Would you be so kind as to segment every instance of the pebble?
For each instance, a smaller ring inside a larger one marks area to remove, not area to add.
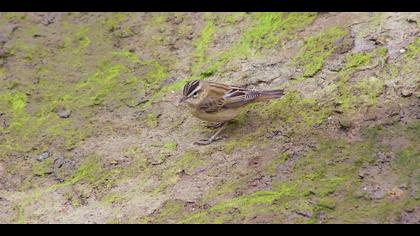
[[[412,95],[413,94],[411,90],[404,88],[401,90],[401,95],[404,97],[408,97]]]
[[[58,169],[62,167],[64,163],[64,157],[60,156],[62,157],[58,157],[54,162],[54,169]]]
[[[343,129],[347,129],[351,128],[352,124],[350,120],[346,119],[340,119],[339,122],[341,128]]]
[[[0,162],[0,177],[4,175],[5,173],[5,169]]]
[[[48,151],[43,153],[37,158],[38,161],[42,161],[46,159],[50,156],[50,152]]]
[[[63,111],[58,111],[57,113],[60,118],[65,118],[63,119],[68,118],[69,118],[71,114],[71,110],[61,110]]]
[[[8,54],[7,53],[4,49],[0,49],[0,58],[8,57],[7,56]]]
[[[400,52],[401,53],[405,53],[407,51],[404,49],[400,49],[399,53]]]
[[[7,42],[7,38],[3,35],[0,35],[0,46],[2,46]]]

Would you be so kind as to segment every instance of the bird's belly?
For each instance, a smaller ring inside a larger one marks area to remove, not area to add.
[[[227,110],[217,111],[219,112],[208,113],[196,110],[192,110],[192,115],[202,120],[204,120],[210,122],[224,122],[232,119],[239,114],[240,110],[238,109],[225,109]]]

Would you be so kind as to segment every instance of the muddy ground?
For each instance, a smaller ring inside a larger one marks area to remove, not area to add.
[[[93,13],[0,13],[0,209],[0,223],[420,223],[420,92],[419,87],[420,13]],[[207,146],[195,146],[194,141],[210,136],[214,130],[205,128],[205,123],[194,118],[177,104],[183,85],[194,78],[260,89],[281,88],[287,90],[283,99],[249,106],[226,130],[226,138]]]

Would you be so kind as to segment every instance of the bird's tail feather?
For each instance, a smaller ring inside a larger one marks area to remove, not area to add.
[[[261,91],[259,92],[257,100],[260,101],[264,101],[273,99],[277,99],[283,97],[284,93],[284,90],[271,90],[269,91]]]

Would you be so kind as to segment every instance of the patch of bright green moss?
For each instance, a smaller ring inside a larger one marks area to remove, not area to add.
[[[17,115],[24,111],[25,106],[26,108],[27,100],[27,96],[21,92],[17,92],[15,93],[10,95],[9,101],[11,108],[12,112]]]
[[[316,13],[254,13],[253,16],[255,20],[255,24],[247,31],[244,33],[240,43],[242,48],[248,48],[248,50],[253,48],[257,49],[264,48],[268,48],[272,47],[276,45],[285,37],[292,33],[292,31],[302,28],[313,22],[317,15]]]
[[[407,46],[407,53],[406,51],[405,57],[408,58],[417,59],[419,57],[420,53],[420,38],[417,37],[414,42],[413,42]]]
[[[44,177],[48,170],[52,167],[53,161],[52,157],[47,159],[41,162],[37,161],[32,165],[32,170],[34,175],[42,177]]]
[[[306,38],[303,46],[296,57],[294,59],[298,65],[303,68],[303,76],[310,77],[314,75],[319,71],[320,71],[324,63],[325,59],[329,57],[335,50],[339,46],[337,43],[338,41],[348,34],[348,31],[338,26],[328,29],[313,36]]]
[[[354,53],[356,54],[351,54],[347,56],[346,61],[346,69],[363,66],[370,64],[372,59],[372,54],[366,53]]]
[[[165,145],[163,147],[167,150],[171,151],[175,151],[177,148],[178,144],[174,141],[170,141],[163,144]]]
[[[266,117],[273,120],[276,124],[282,122],[289,123],[297,129],[306,129],[310,127],[317,126],[321,125],[332,112],[332,108],[330,104],[322,104],[318,99],[310,98],[304,98],[296,91],[289,90],[291,91],[286,92],[283,98],[279,100],[275,100],[271,102],[266,106],[261,108],[262,114]]]
[[[151,128],[153,128],[157,127],[158,123],[158,121],[157,116],[153,113],[151,113],[147,115],[147,119],[146,121],[147,125]]]

